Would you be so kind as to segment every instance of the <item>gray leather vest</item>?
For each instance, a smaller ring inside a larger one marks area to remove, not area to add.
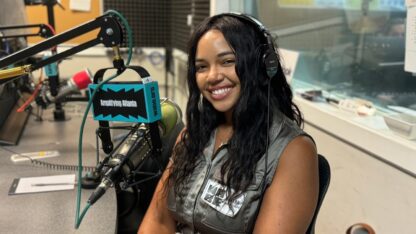
[[[222,147],[215,153],[217,154],[212,161],[215,138],[215,131],[214,131],[207,146],[204,150],[203,155],[200,159],[199,163],[192,174],[181,196],[176,196],[172,188],[169,190],[168,199],[168,208],[176,220],[180,225],[180,233],[247,233],[251,231],[255,223],[256,216],[260,201],[261,201],[265,167],[265,154],[258,162],[255,177],[245,192],[230,206],[225,200],[225,192],[224,187],[219,182],[221,178],[219,170],[227,155],[227,147]],[[281,154],[289,142],[296,137],[300,135],[306,135],[295,123],[279,112],[274,119],[270,134],[271,143],[269,149],[267,168],[266,183],[270,184],[274,175]],[[179,197],[183,197],[182,201]]]

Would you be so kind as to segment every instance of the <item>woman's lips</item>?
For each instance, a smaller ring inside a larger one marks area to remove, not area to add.
[[[232,89],[232,87],[223,87],[221,88],[217,88],[209,90],[211,94],[211,97],[215,100],[220,100],[226,98],[231,91]]]

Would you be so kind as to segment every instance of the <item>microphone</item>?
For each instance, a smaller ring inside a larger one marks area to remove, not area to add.
[[[111,187],[123,177],[128,177],[145,159],[151,155],[152,149],[149,128],[144,123],[135,125],[134,130],[130,132],[126,139],[120,147],[118,147],[116,152],[110,156],[107,164],[109,168],[105,172],[100,184],[87,200],[90,205],[94,204],[106,191],[110,187]],[[162,116],[160,121],[158,122],[159,132],[162,139],[162,157],[167,155],[173,147],[173,143],[183,126],[181,110],[178,105],[169,99],[163,99],[161,103],[161,112]]]
[[[91,82],[91,77],[92,77],[91,73],[89,69],[85,69],[81,71],[76,73],[72,78],[68,80],[66,84],[60,88],[57,95],[53,96],[50,91],[43,92],[36,100],[37,104],[45,108],[50,104],[53,103],[61,101],[64,98],[74,92],[87,88],[88,86]]]

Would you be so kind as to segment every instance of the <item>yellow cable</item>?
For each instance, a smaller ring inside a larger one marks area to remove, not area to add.
[[[31,65],[23,65],[25,66],[21,66],[7,69],[0,70],[0,80],[2,79],[6,79],[19,76],[30,73],[31,71]]]

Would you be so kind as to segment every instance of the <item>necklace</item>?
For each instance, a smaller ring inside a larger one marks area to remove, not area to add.
[[[232,127],[233,126],[227,125],[219,125],[216,131],[215,148],[214,152],[215,152],[221,147],[224,145],[228,144],[229,140],[231,137],[233,132]]]

